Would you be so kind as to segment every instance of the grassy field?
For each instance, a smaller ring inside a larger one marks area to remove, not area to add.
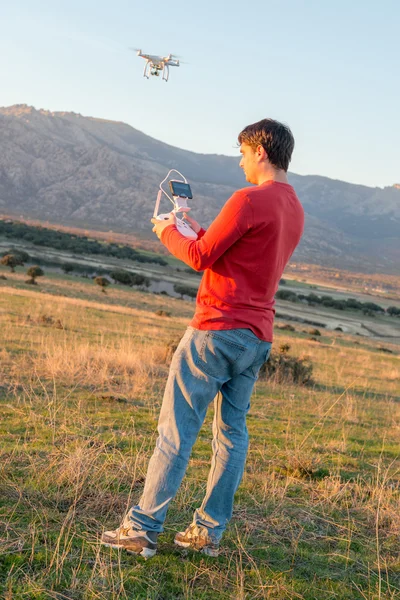
[[[221,555],[216,559],[177,549],[172,542],[175,532],[187,526],[204,493],[210,459],[212,407],[196,444],[187,475],[168,514],[165,533],[160,537],[158,555],[149,561],[99,546],[100,532],[117,526],[127,507],[138,500],[156,437],[157,418],[168,368],[165,358],[168,342],[182,334],[195,306],[191,303],[115,286],[107,295],[88,281],[64,277],[43,279],[38,286],[27,286],[17,273],[0,282],[0,590],[4,599],[164,600],[299,599],[311,600],[400,599],[400,387],[398,346],[389,346],[393,353],[383,352],[375,342],[326,331],[314,342],[304,326],[296,325],[296,332],[276,330],[275,347],[288,342],[291,356],[309,356],[314,366],[314,387],[301,387],[258,380],[248,421],[251,443],[245,476],[237,495],[234,516],[224,538]],[[154,314],[160,309],[172,314],[168,317]]]

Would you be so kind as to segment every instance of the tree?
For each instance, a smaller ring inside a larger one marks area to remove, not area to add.
[[[197,295],[197,290],[189,286],[184,285],[180,284],[174,284],[173,288],[176,293],[181,295],[181,299],[182,299],[184,294],[190,297],[195,298]]]
[[[13,247],[12,247],[7,251],[2,253],[3,257],[5,255],[12,255],[14,256],[23,263],[27,263],[30,259],[30,255],[26,252],[23,250]]]
[[[389,306],[386,311],[390,316],[393,316],[400,317],[400,308],[399,308],[395,306]]]
[[[38,266],[31,266],[27,271],[27,275],[31,278],[25,283],[29,283],[31,284],[36,285],[36,278],[44,275],[44,271]]]
[[[275,295],[275,298],[279,299],[293,302],[297,302],[299,301],[298,297],[296,293],[289,290],[278,290]]]
[[[120,269],[111,272],[110,275],[114,280],[117,283],[119,283],[123,285],[128,285],[128,286],[132,285],[132,277],[130,272]]]
[[[143,275],[136,273],[131,273],[132,283],[132,285],[149,287],[150,285],[150,279],[147,277]]]
[[[6,266],[10,268],[11,272],[14,273],[15,271],[15,267],[19,265],[23,265],[23,263],[21,259],[17,256],[13,254],[8,254],[4,256],[3,256],[0,262],[1,264]]]
[[[110,284],[109,280],[104,277],[95,277],[94,282],[101,287],[103,293],[107,293],[106,292],[105,288]]]
[[[371,311],[384,313],[384,309],[379,305],[375,303],[371,302],[364,302],[363,305],[363,309],[364,309]]]
[[[71,263],[64,263],[62,266],[62,270],[63,270],[65,274],[67,274],[71,272],[75,269],[75,265]]]

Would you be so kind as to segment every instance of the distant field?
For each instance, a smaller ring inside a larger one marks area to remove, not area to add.
[[[45,261],[44,268],[48,281],[55,278],[58,282],[62,276],[62,264],[71,263],[93,275],[96,271],[120,269],[130,270],[149,278],[150,282],[149,290],[155,292],[165,292],[172,296],[180,296],[174,290],[174,284],[184,285],[196,290],[200,280],[200,275],[172,256],[162,256],[167,264],[146,263],[104,255],[87,254],[78,254],[70,251],[40,246],[5,238],[0,236],[0,255],[12,246],[24,250],[35,259]],[[277,312],[288,319],[300,320],[305,319],[310,324],[315,323],[332,330],[339,328],[344,332],[363,337],[371,337],[385,344],[400,344],[400,318],[392,318],[386,315],[366,316],[360,311],[342,311],[320,306],[311,306],[277,300]],[[395,305],[400,308],[400,296],[396,295],[394,289],[388,294],[361,291],[355,286],[354,290],[336,289],[335,282],[322,284],[304,280],[295,275],[285,275],[286,284],[281,288],[304,294],[313,292],[319,295],[328,295],[340,299],[352,297],[363,302],[374,301],[385,309],[389,306]],[[81,274],[74,272],[66,278],[65,293],[69,295],[71,286],[79,285],[79,281],[84,281]],[[18,285],[24,286],[26,268],[18,267],[14,280],[18,279]],[[344,281],[351,275],[347,272],[337,273]],[[0,274],[7,276],[8,270],[0,265]],[[153,252],[141,251],[149,256],[158,257]],[[396,279],[392,276],[391,286]],[[311,272],[315,274],[315,268]]]
[[[258,380],[248,421],[251,443],[245,476],[237,495],[234,516],[224,539],[222,554],[216,559],[179,551],[173,544],[174,533],[186,526],[204,494],[210,458],[212,408],[196,445],[185,481],[172,505],[156,557],[148,561],[101,547],[98,540],[103,529],[116,527],[127,506],[139,498],[156,435],[156,423],[168,366],[165,359],[169,341],[181,336],[194,309],[193,303],[115,285],[105,294],[90,280],[53,273],[34,286],[25,285],[22,269],[11,275],[3,269],[8,279],[0,282],[0,410],[0,589],[5,599],[107,600],[117,598],[140,600],[221,600],[286,599],[322,600],[397,599],[400,595],[400,379],[398,346],[340,332],[321,329],[320,336],[311,335],[312,326],[287,320],[295,330],[276,329],[275,349],[287,342],[292,357],[309,357],[314,367],[312,388]],[[161,309],[171,316],[157,316]]]

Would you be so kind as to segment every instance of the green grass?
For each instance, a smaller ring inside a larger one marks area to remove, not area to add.
[[[236,498],[234,515],[223,540],[222,553],[217,559],[179,550],[172,544],[175,532],[187,526],[204,493],[210,460],[212,406],[196,444],[185,480],[172,504],[156,557],[148,561],[99,546],[101,530],[117,526],[126,508],[140,497],[148,461],[156,439],[157,417],[168,368],[163,359],[168,339],[182,334],[194,307],[192,303],[116,287],[106,296],[91,283],[66,277],[52,278],[37,287],[24,285],[17,274],[4,282],[0,302],[0,412],[0,589],[5,599],[97,599],[122,598],[150,600],[301,599],[310,600],[391,599],[400,598],[400,434],[399,356],[381,353],[373,341],[356,345],[356,338],[325,331],[320,344],[310,341],[303,331],[277,331],[276,344],[289,342],[293,356],[309,355],[314,365],[315,388],[257,382],[248,421],[251,444],[245,474]],[[167,309],[173,317],[156,317],[156,309]],[[47,324],[40,319],[44,315],[53,319]]]

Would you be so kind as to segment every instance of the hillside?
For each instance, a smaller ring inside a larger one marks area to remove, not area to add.
[[[179,168],[191,182],[195,196],[193,203],[196,218],[206,225],[213,219],[224,202],[234,190],[245,185],[242,171],[238,167],[238,158],[218,155],[206,155],[185,151],[158,141],[123,123],[91,118],[73,113],[53,113],[22,105],[0,108],[0,213],[16,217],[32,218],[76,227],[139,233],[143,236],[152,236],[149,224],[159,183],[170,168]],[[400,190],[394,186],[382,189],[350,184],[318,176],[302,176],[290,173],[290,180],[304,205],[307,214],[305,235],[296,253],[296,259],[317,264],[351,268],[367,272],[393,272],[400,255]]]

